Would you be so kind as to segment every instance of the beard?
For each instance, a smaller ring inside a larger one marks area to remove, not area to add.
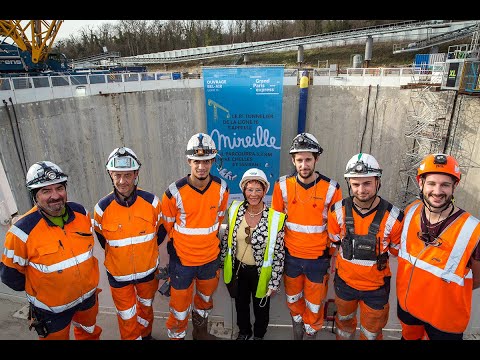
[[[208,179],[209,174],[208,174],[204,176],[200,176],[193,174],[193,175],[196,179],[200,181],[204,181],[204,180]]]
[[[431,196],[427,195],[426,197],[424,194],[424,200],[428,205],[431,209],[438,209],[443,211],[452,201],[453,195],[445,196],[444,198],[444,202],[440,205],[433,204],[430,200],[429,200]]]
[[[309,178],[314,174],[314,170],[313,169],[308,171],[307,175],[302,175],[302,173],[297,171],[298,175],[303,179],[305,180]]]
[[[52,216],[61,216],[64,212],[66,200],[62,198],[62,201],[54,202],[50,202],[44,205],[44,207],[38,206],[49,215]]]
[[[372,201],[376,196],[376,194],[369,196],[365,198],[365,197],[360,198],[359,196],[355,196],[356,200],[361,203],[368,203]]]

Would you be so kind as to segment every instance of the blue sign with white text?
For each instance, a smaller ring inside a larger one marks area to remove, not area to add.
[[[212,170],[212,174],[223,178],[227,183],[230,189],[229,203],[234,200],[243,200],[243,195],[240,189],[239,184],[243,173],[250,168],[258,168],[264,171],[271,185],[264,202],[270,205],[274,182],[279,178],[281,139],[283,87],[284,68],[280,66],[266,67],[203,68],[203,73],[206,104],[207,132],[213,139],[218,149],[216,168]]]

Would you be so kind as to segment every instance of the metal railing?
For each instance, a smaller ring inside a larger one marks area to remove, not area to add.
[[[0,90],[18,90],[34,88],[51,88],[65,86],[87,85],[94,84],[120,83],[125,82],[137,82],[161,80],[176,80],[182,78],[182,74],[175,72],[148,72],[144,73],[122,73],[100,74],[71,75],[51,76],[26,77],[0,78]]]
[[[46,88],[52,88],[66,86],[121,83],[155,81],[190,79],[202,79],[202,73],[158,72],[146,72],[144,73],[123,73],[101,74],[68,75],[56,76],[21,77],[7,78],[0,78],[0,91]],[[411,77],[422,70],[415,67],[403,67],[401,68],[349,68],[342,70],[341,75],[356,77],[370,77],[374,76],[385,77]],[[313,71],[313,76],[318,77],[335,77],[339,75],[338,71],[326,68],[314,68]],[[284,77],[298,77],[298,69],[284,69]]]

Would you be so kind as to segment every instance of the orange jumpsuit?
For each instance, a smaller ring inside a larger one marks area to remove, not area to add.
[[[337,313],[335,319],[337,339],[342,340],[354,339],[357,323],[357,309],[360,305],[360,340],[383,340],[382,330],[388,321],[391,271],[388,259],[388,253],[397,256],[403,219],[403,212],[395,206],[382,199],[382,206],[385,210],[378,223],[379,227],[376,235],[376,251],[377,255],[383,254],[382,261],[363,259],[345,259],[341,243],[346,233],[346,206],[351,206],[353,218],[353,234],[363,236],[368,234],[372,223],[379,210],[380,204],[365,214],[361,214],[352,204],[350,198],[347,205],[346,199],[336,203],[331,208],[328,215],[328,231],[330,239],[339,249],[336,264],[335,285]]]
[[[165,239],[165,232],[162,225],[161,212],[161,201],[157,196],[149,192],[137,188],[127,201],[121,200],[112,192],[100,200],[96,205],[94,211],[94,228],[98,239],[105,251],[105,266],[114,303],[116,308],[121,340],[139,340],[143,338],[147,338],[151,335],[154,317],[152,306],[159,282],[156,276],[159,264],[159,254],[158,245]]]
[[[327,233],[327,212],[330,206],[342,198],[341,188],[337,182],[316,172],[318,176],[317,180],[305,185],[297,180],[296,175],[282,176],[275,182],[271,207],[275,210],[286,213],[288,217],[285,226],[285,245],[286,251],[284,280],[287,302],[293,321],[297,323],[303,323],[305,334],[314,335],[322,328],[324,319],[324,301],[328,288],[330,259],[329,250],[330,245]]]
[[[43,340],[69,340],[70,326],[74,324],[74,335],[76,340],[99,340],[102,329],[95,323],[98,312],[99,274],[98,260],[93,256],[94,239],[90,216],[82,205],[72,202],[67,202],[66,209],[68,216],[63,228],[54,224],[35,206],[10,227],[6,235],[5,243],[0,272],[2,282],[17,292],[25,290],[27,299],[33,308],[37,320],[44,322],[49,334]]]
[[[218,286],[220,259],[220,241],[218,237],[219,228],[223,221],[227,207],[229,192],[228,186],[224,180],[211,175],[211,180],[204,190],[200,191],[188,183],[188,177],[183,178],[171,184],[163,195],[162,202],[162,211],[165,227],[170,237],[168,247],[170,256],[169,271],[171,283],[170,313],[166,323],[169,339],[181,339],[185,337],[188,324],[189,313],[193,297],[193,310],[203,318],[207,318],[213,307],[212,295]],[[194,297],[193,292],[194,284],[196,289]]]

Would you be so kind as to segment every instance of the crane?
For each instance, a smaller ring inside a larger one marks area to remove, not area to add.
[[[46,61],[51,50],[56,36],[64,20],[0,20],[0,36],[12,39],[21,51],[28,51],[31,55],[31,61],[35,64]]]
[[[64,20],[0,20],[0,77],[5,76],[17,76],[21,74],[35,75],[51,71],[63,73],[69,71],[68,63],[64,54],[52,53],[52,47],[55,39]],[[10,42],[6,42],[9,38]]]

